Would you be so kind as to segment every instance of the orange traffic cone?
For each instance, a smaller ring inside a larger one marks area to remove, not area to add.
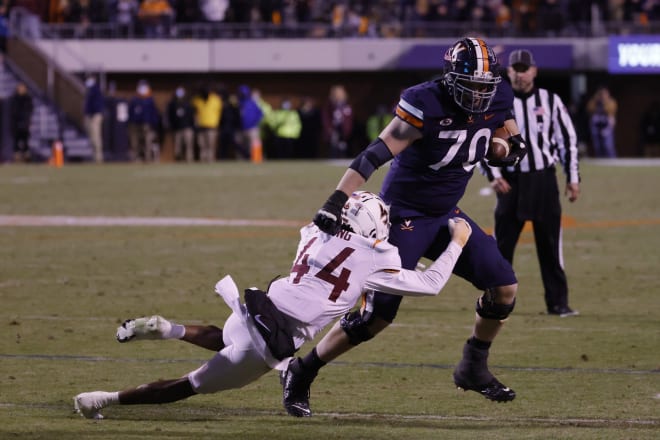
[[[49,161],[49,165],[54,166],[58,168],[62,167],[64,163],[64,150],[62,142],[58,140],[53,142],[52,147],[51,157]]]

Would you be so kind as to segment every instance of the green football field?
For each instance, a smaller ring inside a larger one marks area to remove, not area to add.
[[[186,438],[301,439],[660,439],[660,164],[640,166],[624,162],[582,163],[582,198],[572,205],[564,199],[564,257],[570,288],[571,306],[581,312],[579,317],[563,318],[544,315],[543,293],[531,230],[523,232],[514,264],[520,283],[517,307],[491,349],[490,367],[500,380],[516,390],[517,398],[509,404],[495,404],[472,392],[456,390],[450,376],[474,321],[474,303],[479,293],[460,278],[452,278],[438,298],[405,298],[394,326],[323,369],[312,388],[311,402],[315,417],[300,420],[287,416],[281,405],[281,388],[275,371],[241,390],[191,398],[171,405],[109,407],[102,421],[86,420],[73,412],[73,396],[84,391],[112,391],[156,380],[179,377],[203,363],[212,353],[179,341],[138,341],[122,345],[115,341],[115,329],[126,318],[157,314],[182,323],[211,323],[221,327],[230,310],[214,292],[215,282],[230,273],[241,287],[265,287],[274,276],[288,273],[295,252],[299,227],[309,220],[334,188],[346,165],[326,162],[283,162],[259,164],[228,162],[209,165],[68,164],[59,169],[41,165],[0,167],[0,298],[3,332],[0,341],[0,438],[87,439],[182,439]],[[460,206],[487,230],[492,230],[493,195],[479,195],[486,178],[475,175]],[[386,170],[379,170],[365,188],[376,190]]]

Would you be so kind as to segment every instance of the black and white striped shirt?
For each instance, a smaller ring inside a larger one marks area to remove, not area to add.
[[[510,173],[521,172],[540,171],[552,166],[559,161],[563,167],[568,183],[580,183],[578,158],[577,135],[569,113],[567,109],[558,95],[542,88],[536,88],[526,94],[516,93],[514,100],[514,109],[515,119],[528,148],[528,153],[519,164],[514,167],[506,167],[506,171]],[[492,167],[485,167],[485,171],[489,181],[502,176],[500,168]]]

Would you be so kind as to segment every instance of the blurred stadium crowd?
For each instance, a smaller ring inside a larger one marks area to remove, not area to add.
[[[481,31],[491,37],[520,36],[554,37],[559,36],[591,36],[626,33],[655,33],[660,16],[660,2],[653,0],[343,0],[334,1],[313,0],[5,0],[0,3],[11,23],[11,9],[21,8],[39,19],[48,33],[39,37],[57,36],[67,38],[253,38],[274,37],[428,37],[451,36],[467,31]]]

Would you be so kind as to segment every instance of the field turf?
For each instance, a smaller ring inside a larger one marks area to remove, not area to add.
[[[230,273],[241,287],[265,287],[274,276],[288,273],[298,239],[298,228],[309,220],[334,188],[346,165],[326,162],[281,162],[258,164],[228,162],[209,165],[66,164],[61,170],[44,165],[0,167],[0,323],[4,329],[0,343],[0,439],[165,439],[212,438],[261,439],[660,439],[660,166],[639,166],[618,162],[583,162],[582,197],[572,205],[564,198],[564,257],[570,288],[571,306],[581,312],[579,317],[563,318],[544,315],[543,293],[531,230],[523,232],[514,264],[520,283],[517,307],[491,349],[490,366],[499,379],[517,391],[517,399],[507,404],[493,404],[475,393],[456,391],[450,375],[472,326],[477,291],[460,278],[452,278],[439,298],[405,298],[394,326],[323,369],[312,389],[313,418],[297,419],[287,416],[281,405],[281,389],[275,371],[244,389],[189,399],[169,405],[109,407],[102,421],[85,420],[73,412],[73,396],[86,390],[117,390],[162,378],[177,378],[204,362],[212,353],[179,341],[141,341],[118,345],[114,330],[124,319],[157,313],[181,323],[211,323],[221,326],[230,311],[212,290],[217,280]],[[475,175],[460,206],[487,230],[492,230],[493,195],[480,196],[486,178]],[[386,170],[378,171],[366,188],[376,190]]]

